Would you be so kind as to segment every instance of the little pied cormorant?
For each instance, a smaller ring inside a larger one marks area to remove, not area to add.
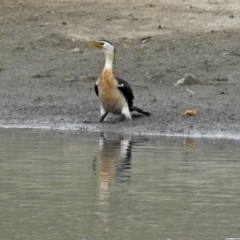
[[[95,84],[95,92],[99,99],[100,103],[100,107],[101,115],[100,122],[104,121],[105,118],[109,112],[113,114],[123,115],[127,121],[132,119],[130,112],[136,111],[150,117],[150,113],[143,110],[134,106],[133,107],[133,102],[134,96],[131,88],[128,82],[118,77],[114,76],[113,72],[114,52],[114,47],[109,41],[105,40],[99,40],[97,41],[90,41],[89,44],[102,49],[105,55],[105,65],[103,71],[98,79]]]

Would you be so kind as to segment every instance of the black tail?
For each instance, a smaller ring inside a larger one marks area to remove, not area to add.
[[[143,114],[147,116],[148,116],[152,115],[148,112],[144,111],[141,109],[134,106],[131,106],[130,109],[130,111],[136,111]]]

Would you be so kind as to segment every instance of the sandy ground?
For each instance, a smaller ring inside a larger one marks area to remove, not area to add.
[[[43,1],[23,0],[0,0],[0,108],[0,126],[19,126],[106,131],[124,133],[204,135],[208,134],[219,135],[227,133],[240,136],[240,73],[240,7],[239,0],[177,0],[173,1],[161,0],[148,2],[143,0],[128,1],[124,0],[106,1],[72,0],[58,1],[47,0]],[[87,41],[104,38],[114,43],[117,50],[114,69],[116,74],[129,82],[133,89],[135,97],[135,105],[152,113],[151,118],[134,114],[131,122],[114,121],[119,117],[111,115],[106,123],[97,123],[100,117],[99,103],[93,89],[94,84],[104,65],[104,55],[96,49],[88,45]],[[190,85],[183,85],[176,88],[174,84],[188,73],[193,73],[199,81]],[[196,109],[197,115],[191,117],[180,114],[189,109]],[[194,92],[193,96],[186,89]]]

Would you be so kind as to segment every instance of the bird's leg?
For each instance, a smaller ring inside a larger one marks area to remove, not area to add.
[[[99,122],[103,122],[108,113],[107,111],[106,113],[102,115],[99,121]]]
[[[108,113],[109,112],[105,111],[105,109],[101,106],[103,105],[100,105],[101,117],[99,121],[99,122],[103,122]]]

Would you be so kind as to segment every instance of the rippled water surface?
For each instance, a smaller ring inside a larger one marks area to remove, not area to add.
[[[0,240],[25,239],[63,239],[74,240],[78,239],[93,240],[99,239],[110,240],[137,239],[166,240],[193,239],[197,240],[208,239],[240,239],[240,141],[227,140],[151,137],[124,136],[95,133],[0,129]]]

